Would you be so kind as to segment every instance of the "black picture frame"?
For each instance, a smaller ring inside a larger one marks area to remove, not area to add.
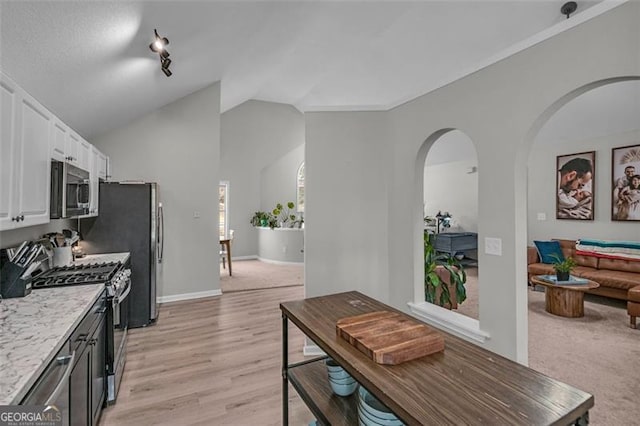
[[[612,163],[611,172],[611,221],[640,221],[640,189],[637,183],[640,178],[640,144],[626,146],[613,148],[611,158]]]
[[[573,154],[563,155],[557,156],[556,166],[556,219],[583,220],[594,220],[595,192],[595,185],[596,171],[595,167],[596,151],[589,151]]]

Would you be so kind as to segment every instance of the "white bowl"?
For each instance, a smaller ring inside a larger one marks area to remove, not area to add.
[[[363,387],[361,386],[359,390],[359,400],[361,404],[362,409],[375,418],[386,420],[399,421],[396,415],[387,407],[383,404]]]
[[[334,393],[340,396],[348,396],[354,393],[358,386],[358,384],[355,380],[349,384],[336,384],[331,381],[329,382]]]

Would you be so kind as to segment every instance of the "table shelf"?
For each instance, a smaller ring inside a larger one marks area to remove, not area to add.
[[[347,426],[357,424],[357,391],[348,397],[344,397],[334,394],[329,384],[326,367],[323,358],[312,362],[290,365],[287,370],[288,379],[310,410],[321,424],[340,425]]]

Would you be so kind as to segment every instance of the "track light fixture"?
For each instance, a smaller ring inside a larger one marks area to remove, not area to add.
[[[570,1],[566,3],[561,7],[561,13],[565,15],[568,20],[570,16],[570,15],[576,11],[578,6],[576,2],[574,1]]]
[[[170,55],[165,46],[169,44],[169,40],[165,37],[160,37],[158,34],[156,29],[154,29],[155,39],[149,46],[152,52],[159,54],[162,72],[168,77],[172,76],[172,72],[168,69],[172,61],[169,58]]]

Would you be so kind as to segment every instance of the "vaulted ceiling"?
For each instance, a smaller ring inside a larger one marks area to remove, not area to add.
[[[560,10],[563,1],[523,0],[519,1],[342,1],[117,1],[3,1],[0,5],[0,68],[63,120],[87,138],[111,129],[217,81],[221,81],[221,110],[225,111],[249,99],[255,99],[292,104],[301,110],[387,109],[441,86],[492,61],[524,41],[558,26],[566,25]],[[149,50],[154,28],[169,39],[173,76],[167,79],[161,72],[157,55]],[[572,19],[600,2],[579,2],[579,7]]]

